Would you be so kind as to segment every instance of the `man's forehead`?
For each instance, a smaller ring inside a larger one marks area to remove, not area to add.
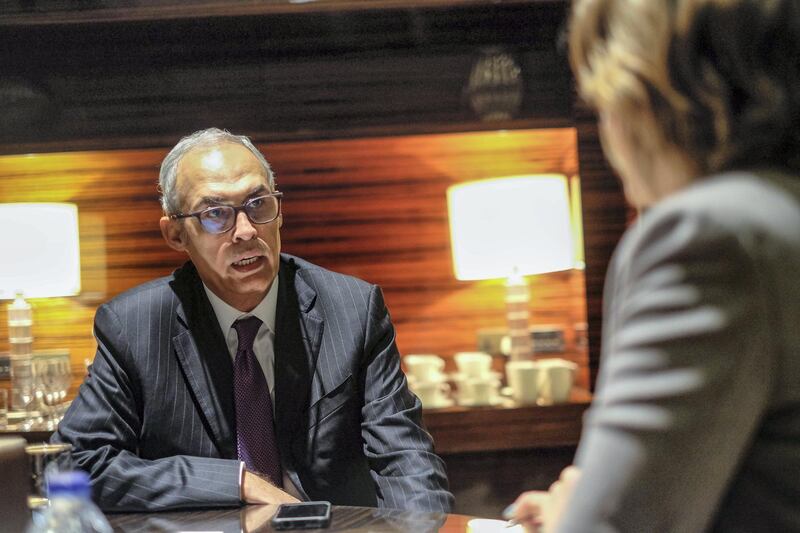
[[[198,154],[201,166],[211,171],[216,171],[218,172],[224,170],[226,163],[225,158],[221,150],[215,148]]]
[[[213,174],[234,171],[239,167],[258,168],[263,174],[264,170],[261,161],[246,147],[237,143],[224,142],[208,145],[202,145],[194,147],[187,152],[179,159],[177,171],[180,176],[182,169],[198,170]]]
[[[204,203],[240,202],[256,192],[269,191],[268,177],[263,167],[256,157],[244,146],[232,144],[221,146],[198,147],[185,154],[178,164],[177,180],[176,187],[183,207],[193,209]],[[238,147],[246,152],[241,152],[236,148],[232,152],[228,147]]]

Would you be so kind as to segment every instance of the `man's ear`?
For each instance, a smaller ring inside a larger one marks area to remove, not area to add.
[[[278,218],[278,227],[279,229],[282,228],[283,220],[283,216],[281,213]]]
[[[173,220],[166,216],[162,216],[159,222],[162,235],[168,246],[177,251],[185,252],[188,244],[186,233],[182,223],[176,220]]]

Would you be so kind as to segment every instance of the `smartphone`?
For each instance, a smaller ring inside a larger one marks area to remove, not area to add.
[[[275,530],[305,529],[326,528],[330,525],[331,506],[330,502],[324,501],[313,501],[289,504],[281,504],[274,515],[271,520],[271,525]]]

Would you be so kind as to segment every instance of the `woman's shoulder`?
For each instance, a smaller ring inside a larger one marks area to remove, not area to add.
[[[660,236],[677,235],[688,241],[694,236],[699,239],[734,236],[746,247],[752,242],[763,244],[771,240],[791,246],[800,248],[800,177],[771,171],[738,171],[718,174],[700,180],[657,204],[640,217],[631,229],[632,237],[640,237],[631,240],[650,242]]]
[[[773,227],[778,230],[789,225],[793,228],[800,227],[800,176],[794,176],[774,171],[731,171],[710,176],[701,179],[653,207],[642,220],[652,223],[665,218],[686,217],[698,217],[712,223],[739,231],[751,226],[767,230]]]

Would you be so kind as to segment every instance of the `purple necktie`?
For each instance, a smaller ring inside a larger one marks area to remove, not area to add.
[[[282,475],[275,431],[272,404],[269,388],[263,371],[255,356],[253,345],[257,333],[262,323],[256,316],[235,321],[233,327],[238,333],[238,346],[234,366],[234,389],[236,416],[237,447],[239,459],[244,462],[247,469],[267,476],[278,487],[282,487]]]

